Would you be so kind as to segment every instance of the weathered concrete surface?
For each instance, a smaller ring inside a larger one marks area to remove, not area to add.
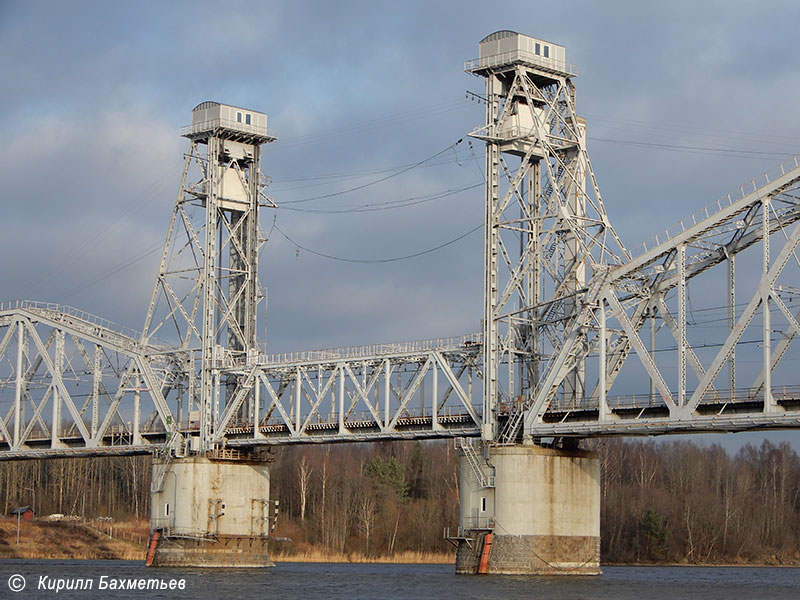
[[[267,538],[223,537],[219,536],[212,540],[202,540],[185,538],[167,537],[160,538],[151,566],[162,567],[234,567],[238,568],[267,567],[275,566],[268,554]]]
[[[478,570],[485,532],[476,532],[474,540],[470,542],[462,541],[458,545],[456,557],[456,574],[477,574]]]
[[[160,531],[152,565],[157,566],[216,566],[257,567],[274,566],[268,555],[268,538],[274,513],[273,505],[269,499],[269,472],[267,462],[247,459],[225,460],[199,456],[163,460],[154,458],[153,471],[154,488],[151,499],[151,531]]]
[[[475,477],[470,478],[462,464],[462,485],[472,486],[472,490],[461,493],[462,530],[473,542],[460,541],[456,563],[456,573],[475,573],[480,556],[483,534],[488,530],[494,532],[487,574],[600,574],[600,476],[599,459],[596,453],[578,450],[572,451],[517,445],[490,448],[487,467],[494,470],[494,488],[475,488]]]

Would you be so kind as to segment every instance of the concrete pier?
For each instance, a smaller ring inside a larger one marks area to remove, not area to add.
[[[218,452],[181,458],[154,458],[151,506],[151,529],[153,552],[148,554],[148,566],[217,567],[260,567],[275,566],[268,554],[268,539],[277,508],[269,499],[269,470],[266,462],[228,452]]]
[[[600,573],[600,476],[599,459],[596,453],[579,450],[562,450],[524,445],[467,448],[462,452],[460,478],[461,514],[456,565],[456,572],[464,574],[574,574],[591,575]]]

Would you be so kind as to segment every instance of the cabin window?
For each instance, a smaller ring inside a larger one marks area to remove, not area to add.
[[[481,497],[481,512],[486,512],[486,497]]]
[[[249,113],[245,115],[245,123],[248,125],[252,124],[251,123],[251,113],[250,115]]]
[[[237,112],[237,119],[236,117],[237,122],[241,123],[242,121],[242,114],[241,112]]]
[[[165,516],[168,517],[169,517],[170,511],[170,507],[169,503],[166,503],[165,506]]]
[[[539,55],[540,53],[540,45],[539,43],[535,43],[535,54]]]
[[[544,46],[544,57],[549,57],[549,46]]]

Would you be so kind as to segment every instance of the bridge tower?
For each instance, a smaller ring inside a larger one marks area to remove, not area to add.
[[[551,367],[545,362],[567,343],[568,327],[580,317],[582,292],[600,265],[616,262],[627,253],[609,224],[586,150],[586,122],[576,114],[574,68],[565,61],[565,47],[509,31],[497,31],[479,43],[479,58],[466,63],[466,71],[485,79],[486,122],[469,135],[485,142],[486,151],[483,359],[483,420],[480,453],[468,443],[462,444],[461,499],[462,509],[458,572],[473,572],[480,548],[492,546],[489,572],[506,573],[557,572],[566,569],[589,573],[599,571],[599,470],[596,456],[573,447],[566,450],[539,447],[522,425],[538,394],[555,394],[568,403],[582,402],[585,392],[585,358],[575,352],[564,367],[567,372],[558,390],[545,390],[540,375]]]
[[[191,141],[142,335],[143,345],[156,336],[175,346],[183,364],[173,366],[177,375],[170,380],[184,393],[178,401],[177,421],[187,424],[187,438],[173,437],[163,455],[154,459],[151,526],[157,540],[152,564],[193,566],[264,566],[270,564],[266,548],[270,515],[268,467],[258,454],[221,449],[220,412],[234,410],[240,421],[253,416],[252,382],[229,369],[258,363],[257,312],[263,293],[258,284],[259,207],[275,205],[264,195],[265,179],[260,171],[261,145],[277,139],[267,127],[267,114],[214,102],[204,102],[192,109],[192,122],[180,132]]]

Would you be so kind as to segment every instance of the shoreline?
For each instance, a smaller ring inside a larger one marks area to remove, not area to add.
[[[144,559],[147,547],[129,539],[110,535],[94,524],[79,522],[55,522],[41,521],[20,523],[19,543],[17,543],[17,523],[2,519],[0,523],[0,558],[14,560],[133,560]],[[118,534],[128,524],[118,523],[112,526]]]
[[[275,553],[270,556],[274,562],[299,563],[342,563],[365,564],[455,564],[455,553],[424,553],[412,551],[398,552],[391,556],[366,556],[362,554],[347,554],[316,552],[311,551],[294,554]]]
[[[20,543],[16,544],[16,523],[0,518],[0,559],[19,560],[144,560],[146,546],[138,542],[145,539],[146,524],[142,522],[117,523],[112,526],[89,523],[59,523],[47,522],[21,523]],[[326,552],[309,546],[292,552],[278,547],[270,553],[272,560],[278,563],[341,563],[364,564],[426,564],[455,565],[456,556],[454,552],[399,551],[390,556],[369,556],[362,553],[348,553]],[[781,560],[776,556],[771,556],[765,561],[686,562],[665,561],[661,562],[601,561],[601,568],[613,567],[778,568],[800,568],[800,558]],[[106,527],[113,527],[114,537],[105,531]]]
[[[442,557],[438,559],[420,559],[399,554],[392,557],[360,557],[340,555],[324,557],[317,555],[280,555],[271,557],[276,564],[286,563],[347,564],[390,564],[451,565],[455,568],[455,557]],[[608,567],[659,568],[707,568],[742,569],[747,568],[770,569],[800,569],[800,564],[752,563],[663,563],[600,563],[601,570]],[[7,563],[13,561],[38,561],[42,560],[65,561],[107,561],[124,560],[144,563],[144,557],[122,556],[98,556],[91,552],[87,553],[79,552],[69,555],[65,553],[39,553],[27,551],[24,556],[0,555],[0,562]]]
[[[672,567],[705,568],[715,567],[722,568],[800,568],[800,562],[792,563],[745,562],[703,563],[669,562],[650,563],[638,562],[611,562],[607,563],[601,562],[601,568],[606,567]]]

